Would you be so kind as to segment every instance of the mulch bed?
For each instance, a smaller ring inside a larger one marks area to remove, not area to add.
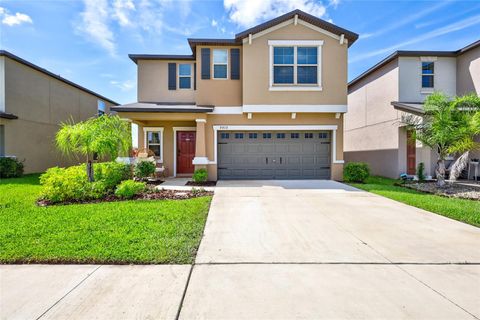
[[[197,182],[192,181],[189,181],[185,184],[188,186],[192,186],[207,187],[211,187],[216,186],[216,181]]]
[[[163,200],[167,199],[174,200],[182,200],[206,196],[212,196],[214,192],[202,190],[187,191],[171,190],[158,189],[156,190],[150,190],[141,194],[135,196],[131,199],[126,199],[120,198],[114,195],[109,195],[104,198],[100,199],[87,200],[81,201],[70,201],[58,203],[52,203],[47,200],[38,200],[37,203],[38,206],[66,205],[75,204],[101,203],[102,202],[112,202],[130,200]]]
[[[480,186],[471,186],[458,183],[449,183],[447,180],[445,187],[441,188],[437,187],[436,182],[424,182],[422,183],[414,182],[402,184],[397,184],[397,185],[422,192],[429,193],[446,197],[467,199],[474,200],[480,200]]]

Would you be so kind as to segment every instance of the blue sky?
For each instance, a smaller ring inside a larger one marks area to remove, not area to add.
[[[456,50],[480,38],[480,1],[420,1],[270,0],[179,1],[167,0],[80,0],[76,1],[46,0],[2,0],[0,4],[0,47],[53,72],[121,103],[136,102],[136,65],[126,56],[130,53],[164,53],[191,54],[186,37],[231,38],[240,31],[286,12],[298,8],[360,34],[360,38],[349,50],[349,76],[350,80],[397,49],[424,50]]]

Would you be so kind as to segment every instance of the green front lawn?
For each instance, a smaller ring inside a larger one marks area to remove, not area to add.
[[[35,203],[41,188],[38,181],[38,175],[30,175],[22,178],[12,179],[1,179],[0,184],[0,263],[191,263],[194,259],[203,231],[210,203],[212,197],[204,197],[185,200],[127,201],[60,206],[38,207]]]
[[[397,180],[380,177],[370,177],[365,184],[352,183],[351,185],[358,188],[413,206],[429,211],[460,221],[479,227],[480,227],[480,201],[467,200],[463,199],[449,198],[431,194],[422,193],[417,191],[394,185]]]

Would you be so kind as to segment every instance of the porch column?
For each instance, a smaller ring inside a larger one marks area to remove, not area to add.
[[[193,160],[193,164],[200,167],[203,167],[209,163],[208,159],[206,156],[206,146],[205,131],[206,119],[196,119],[196,141],[195,156]]]

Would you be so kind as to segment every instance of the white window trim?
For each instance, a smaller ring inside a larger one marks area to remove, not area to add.
[[[213,49],[212,50],[212,68],[211,73],[212,71],[212,79],[217,80],[228,80],[229,78],[229,49],[227,48],[215,48]],[[215,50],[223,50],[227,52],[226,57],[227,55],[227,62],[225,63],[215,63],[214,54]],[[214,66],[216,65],[226,65],[226,78],[217,78],[215,77]]]
[[[306,131],[310,130],[315,131],[332,131],[332,136],[331,145],[332,143],[331,154],[332,164],[343,164],[345,160],[340,160],[336,158],[336,139],[338,127],[337,125],[213,125],[214,135],[214,160],[208,164],[217,164],[218,154],[218,131]]]
[[[144,148],[148,148],[148,137],[147,133],[150,132],[160,132],[160,158],[156,161],[159,163],[163,163],[163,157],[164,151],[163,153],[164,145],[164,128],[162,127],[143,127],[144,137]]]
[[[322,48],[324,41],[322,40],[268,40],[269,50],[269,91],[322,91]],[[309,85],[308,84],[302,85],[296,84],[297,80],[296,77],[297,55],[297,46],[304,46],[317,47],[317,84]],[[274,55],[274,47],[279,46],[294,46],[294,84],[274,84],[273,79]]]
[[[180,63],[178,64],[177,77],[177,82],[178,82],[177,86],[179,90],[192,90],[193,88],[193,65],[190,63]],[[189,65],[190,67],[190,76],[181,76],[180,73],[180,65]],[[180,78],[187,78],[189,77],[190,79],[190,87],[188,88],[181,88],[180,85]]]
[[[195,131],[196,133],[196,127],[173,127],[173,159],[174,157],[173,166],[173,177],[176,177],[177,175],[177,132],[180,131]]]
[[[435,89],[435,82],[436,84],[435,77],[435,64],[436,58],[435,60],[431,59],[427,60],[421,59],[420,67],[421,79],[421,93],[433,93],[433,92]],[[434,71],[432,74],[424,74],[423,71],[423,64],[424,62],[428,62],[433,63]],[[432,76],[434,85],[433,87],[423,87],[423,76]],[[426,57],[421,57],[424,58]]]

